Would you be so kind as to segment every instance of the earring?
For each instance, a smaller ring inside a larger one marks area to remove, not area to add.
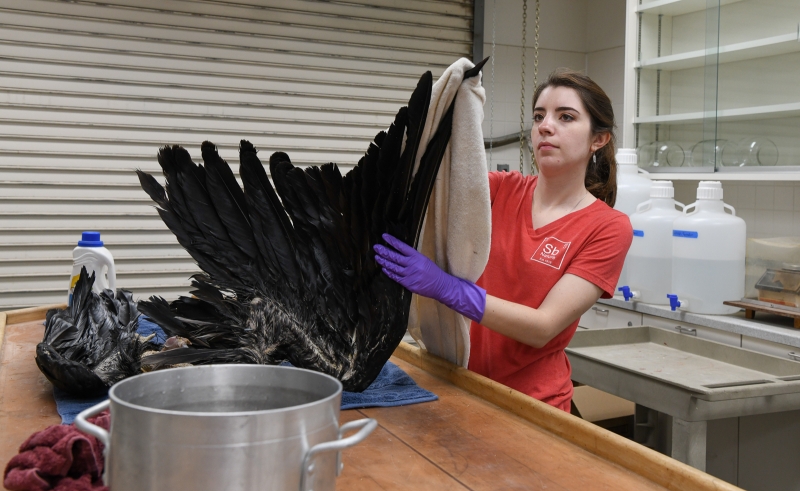
[[[592,159],[593,163],[597,164],[596,163],[596,153],[593,153]]]

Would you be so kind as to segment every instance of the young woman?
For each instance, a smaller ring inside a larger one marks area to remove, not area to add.
[[[435,299],[472,319],[470,369],[568,412],[572,396],[571,369],[564,350],[575,333],[579,317],[600,297],[611,298],[633,235],[628,216],[613,209],[616,193],[616,171],[613,110],[609,99],[599,86],[586,76],[574,71],[557,70],[536,90],[533,100],[532,140],[538,176],[523,176],[519,173],[489,173],[492,214],[492,245],[486,270],[476,284],[448,275],[417,251],[389,235],[383,236],[390,247],[375,245],[376,259],[388,276],[415,293]]]

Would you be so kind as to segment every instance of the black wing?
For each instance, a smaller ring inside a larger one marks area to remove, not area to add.
[[[378,134],[354,169],[342,176],[334,163],[302,169],[294,166],[287,154],[275,152],[268,163],[274,188],[252,144],[242,140],[240,147],[240,172],[245,190],[239,188],[231,171],[208,141],[201,147],[205,166],[192,164],[187,152],[179,147],[162,147],[158,157],[167,181],[166,191],[150,175],[137,171],[144,189],[158,205],[158,213],[205,273],[194,277],[194,298],[184,297],[170,304],[156,297],[138,307],[169,334],[189,338],[192,348],[166,351],[147,358],[146,362],[155,364],[235,362],[276,363],[288,359],[293,365],[329,373],[342,381],[346,390],[362,391],[372,382],[401,340],[407,326],[411,293],[385,276],[375,262],[372,246],[381,241],[381,233],[388,232],[415,246],[438,168],[451,134],[452,107],[447,112],[423,156],[417,173],[413,172],[431,98],[432,78],[430,71],[422,76],[406,107],[401,108],[387,131]]]

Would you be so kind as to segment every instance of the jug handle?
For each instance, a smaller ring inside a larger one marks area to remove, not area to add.
[[[644,212],[652,206],[652,199],[645,201],[637,205],[635,212],[638,213]]]
[[[733,216],[736,216],[736,213],[734,207],[730,206],[732,205],[724,204],[724,208],[730,211]]]
[[[104,261],[108,269],[107,272],[109,287],[111,290],[116,291],[116,279],[114,261]]]
[[[81,412],[75,417],[75,426],[80,431],[96,437],[104,445],[103,452],[104,466],[103,481],[106,486],[108,485],[107,478],[107,455],[109,450],[110,436],[109,432],[101,427],[91,423],[87,419],[98,414],[106,409],[110,406],[110,400],[106,400]]]
[[[366,418],[359,420],[344,424],[339,429],[339,438],[334,441],[320,443],[310,448],[305,454],[301,470],[300,491],[306,491],[308,476],[313,470],[314,466],[311,462],[313,458],[316,454],[332,451],[337,451],[336,476],[340,474],[342,468],[340,451],[353,446],[361,442],[376,428],[378,424],[376,420],[371,418]],[[341,438],[345,432],[359,428],[358,432],[346,438]]]

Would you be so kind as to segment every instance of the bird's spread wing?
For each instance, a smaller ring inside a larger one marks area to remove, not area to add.
[[[378,133],[355,168],[342,177],[337,164],[296,168],[286,153],[276,152],[269,158],[270,181],[253,145],[246,141],[240,143],[240,173],[244,188],[240,188],[231,170],[209,141],[202,144],[203,165],[194,164],[186,150],[177,146],[161,148],[158,159],[166,179],[166,190],[150,175],[137,170],[143,188],[157,204],[160,216],[205,273],[194,276],[194,298],[184,297],[170,304],[157,297],[139,303],[139,308],[171,335],[189,339],[191,347],[167,351],[148,357],[145,362],[157,366],[181,363],[255,362],[276,364],[286,359],[296,366],[326,372],[341,379],[346,390],[363,390],[373,381],[405,333],[412,294],[386,277],[374,261],[372,247],[386,231],[414,246],[418,241],[424,214],[442,157],[450,137],[453,107],[448,110],[420,161],[419,170],[414,173],[431,95],[432,77],[429,71],[421,77],[406,107],[401,108],[387,131]]]

